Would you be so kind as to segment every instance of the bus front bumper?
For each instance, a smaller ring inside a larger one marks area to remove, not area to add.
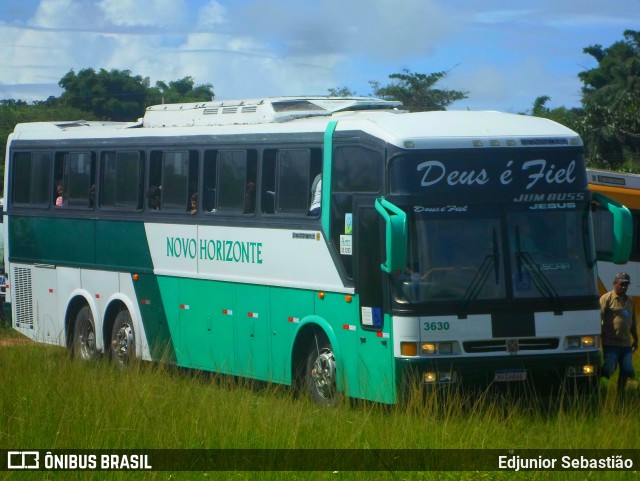
[[[563,385],[592,385],[598,381],[601,363],[600,350],[589,351],[540,355],[520,355],[481,357],[396,358],[396,375],[399,385],[413,385],[417,383],[427,386],[441,386],[445,385],[478,388],[485,388],[489,386],[512,386],[525,384],[541,388],[558,388]]]

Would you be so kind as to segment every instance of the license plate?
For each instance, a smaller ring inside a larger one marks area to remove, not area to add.
[[[495,382],[504,382],[521,381],[525,381],[527,376],[526,370],[522,369],[512,369],[510,370],[498,370],[495,372],[494,379]]]

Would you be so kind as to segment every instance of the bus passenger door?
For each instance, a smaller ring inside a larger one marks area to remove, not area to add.
[[[354,217],[353,221],[355,277],[357,299],[359,303],[358,343],[359,355],[359,371],[361,396],[365,399],[389,403],[394,402],[395,391],[394,384],[393,342],[390,337],[391,329],[390,323],[385,320],[384,286],[385,278],[380,266],[383,261],[381,240],[383,229],[382,219],[374,207],[374,198],[369,196],[354,199]]]

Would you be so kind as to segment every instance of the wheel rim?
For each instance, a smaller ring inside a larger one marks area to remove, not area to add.
[[[113,346],[114,360],[119,364],[125,364],[129,362],[131,355],[134,341],[133,330],[130,325],[125,323],[118,330],[113,341]]]
[[[79,342],[80,346],[80,354],[82,359],[91,359],[94,355],[96,348],[96,336],[90,321],[89,320],[85,320],[83,328],[80,334]]]
[[[319,353],[310,372],[312,381],[319,395],[328,400],[332,399],[335,394],[335,377],[336,365],[334,356],[331,350],[324,348]]]

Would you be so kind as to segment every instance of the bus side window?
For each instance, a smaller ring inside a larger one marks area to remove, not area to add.
[[[197,151],[152,151],[151,156],[149,179],[148,208],[152,210],[166,210],[178,212],[191,212],[191,196],[197,191],[198,159]],[[157,198],[159,193],[159,203]]]
[[[93,208],[94,204],[95,188],[95,154],[88,152],[59,152],[55,154],[54,173],[56,184],[54,191],[54,201],[57,206],[67,206],[76,207]]]
[[[306,215],[309,210],[310,198],[311,198],[309,180],[311,176],[311,166],[312,150],[306,149],[299,149],[295,150],[283,150],[279,152],[278,157],[276,196],[277,202],[276,211],[280,213],[289,213]],[[315,152],[320,149],[314,149]]]
[[[309,209],[312,194],[310,190],[314,179],[320,172],[322,154],[320,149],[282,149],[265,151],[263,158],[261,202],[262,212],[269,214],[291,214],[306,215]]]
[[[217,176],[218,180],[217,189],[218,210],[228,212],[251,214],[255,213],[256,195],[257,156],[255,151],[237,150],[239,151],[219,151],[217,161]]]
[[[48,206],[50,201],[51,171],[51,154],[48,152],[20,152],[13,155],[13,166],[11,182],[12,202],[15,204],[38,206]]]
[[[101,180],[101,198],[100,203],[101,207],[129,210],[138,210],[142,208],[143,179],[143,153],[135,151],[125,152],[106,152],[102,153]]]
[[[353,221],[353,202],[354,194],[361,193],[375,194],[380,192],[382,187],[383,156],[381,151],[366,147],[345,145],[335,147],[333,153],[331,213],[331,237],[335,248],[339,253],[341,244],[340,235],[351,236],[349,221]],[[349,279],[353,277],[353,264],[352,255],[344,254],[340,256]]]

